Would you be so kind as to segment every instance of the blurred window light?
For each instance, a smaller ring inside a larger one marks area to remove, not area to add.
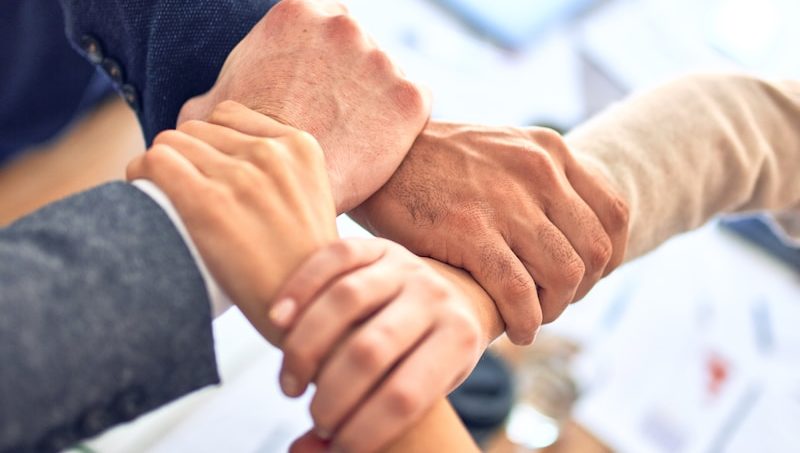
[[[716,8],[711,29],[710,41],[714,47],[736,61],[749,67],[759,67],[775,56],[775,51],[788,44],[786,31],[796,26],[789,21],[797,21],[800,10],[797,0],[720,0]]]
[[[511,0],[434,0],[451,10],[463,19],[466,23],[502,46],[514,49],[521,47],[529,43],[552,24],[570,17],[592,4],[596,0],[539,0],[533,1]]]

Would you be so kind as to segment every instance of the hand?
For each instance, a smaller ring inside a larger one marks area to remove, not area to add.
[[[467,377],[486,345],[481,339],[487,338],[463,293],[421,260],[399,245],[380,239],[338,241],[314,254],[286,283],[272,312],[274,325],[288,329],[280,345],[285,354],[280,383],[289,396],[299,396],[313,379],[316,383],[316,392],[310,406],[316,434],[332,441],[333,446],[345,451],[375,451],[402,433],[427,412],[430,407]]]
[[[206,118],[214,105],[223,100],[234,100],[315,136],[324,150],[337,209],[340,214],[359,204],[383,185],[397,168],[429,118],[429,101],[428,94],[404,78],[399,70],[362,30],[339,2],[316,0],[283,0],[274,7],[230,53],[213,88],[206,94],[188,101],[182,110],[178,122]]]
[[[270,305],[280,284],[313,252],[336,238],[335,213],[321,149],[313,137],[228,100],[220,105],[210,114],[210,122],[186,121],[177,130],[165,131],[157,136],[151,149],[128,166],[128,179],[149,179],[162,189],[174,205],[210,271],[232,300],[263,335],[274,342],[278,337],[267,323]]]
[[[509,338],[518,345],[532,342],[540,324],[555,320],[569,303],[582,297],[603,276],[619,265],[624,256],[627,238],[627,206],[605,184],[576,161],[556,132],[540,128],[494,128],[432,122],[419,138],[398,171],[380,191],[350,214],[374,234],[399,242],[417,255],[430,257],[467,270],[493,298],[504,320]]]

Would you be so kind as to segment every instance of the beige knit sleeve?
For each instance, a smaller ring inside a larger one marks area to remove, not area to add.
[[[603,173],[629,204],[631,212],[630,239],[626,260],[632,259],[654,248],[672,236],[698,227],[718,213],[754,210],[783,210],[800,206],[800,82],[769,82],[742,75],[697,75],[682,78],[617,104],[569,134],[566,141],[582,161]]]

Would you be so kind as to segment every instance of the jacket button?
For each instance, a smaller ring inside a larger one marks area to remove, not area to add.
[[[124,81],[124,75],[123,70],[119,63],[115,60],[110,58],[105,58],[102,62],[102,68],[117,85],[122,85]]]
[[[140,106],[139,99],[139,95],[135,87],[129,84],[126,84],[121,87],[121,92],[123,97],[125,101],[134,111],[138,111]]]
[[[90,61],[94,64],[100,64],[103,60],[104,56],[102,48],[99,41],[93,36],[88,34],[83,34],[80,39],[80,46],[87,56]]]

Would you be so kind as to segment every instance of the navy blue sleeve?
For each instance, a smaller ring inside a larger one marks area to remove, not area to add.
[[[0,17],[0,164],[27,148],[43,143],[54,138],[84,112],[112,93],[105,77],[73,50],[64,35],[64,22],[62,10],[54,0],[4,0]]]
[[[228,54],[235,46],[278,0],[60,0],[64,11],[67,35],[73,46],[88,59],[107,73],[127,102],[137,112],[148,146],[159,131],[174,127],[180,108],[186,100],[211,88]]]

